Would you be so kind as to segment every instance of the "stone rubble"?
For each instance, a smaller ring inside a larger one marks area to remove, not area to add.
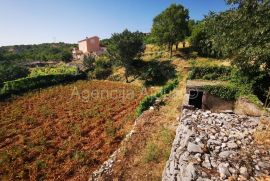
[[[170,156],[163,173],[162,180],[167,181],[183,181],[198,180],[202,181],[215,180],[248,180],[255,181],[256,177],[268,175],[270,174],[270,152],[265,150],[264,148],[255,144],[252,136],[259,121],[259,117],[253,117],[224,113],[212,113],[209,111],[184,109],[177,129]]]

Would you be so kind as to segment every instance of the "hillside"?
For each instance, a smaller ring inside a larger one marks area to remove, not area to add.
[[[22,62],[41,61],[70,61],[72,57],[71,53],[72,49],[73,48],[77,46],[76,44],[58,43],[43,43],[45,44],[29,45],[24,45],[4,46],[0,47],[0,63],[3,62]]]

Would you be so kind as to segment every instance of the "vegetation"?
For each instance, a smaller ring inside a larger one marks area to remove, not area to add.
[[[174,88],[176,88],[179,82],[179,80],[178,79],[174,79],[174,80],[168,83],[163,87],[161,88],[160,92],[156,93],[155,95],[151,95],[144,98],[141,102],[137,108],[136,112],[137,116],[139,116],[146,110],[155,103],[156,99],[161,97],[166,94],[170,93]]]
[[[197,54],[201,56],[214,57],[222,57],[222,52],[218,49],[213,47],[213,43],[211,37],[211,27],[206,26],[206,24],[205,20],[200,22],[194,26],[190,37],[190,41],[192,46],[192,49],[199,53]]]
[[[112,64],[110,60],[104,57],[101,57],[96,60],[93,72],[90,73],[91,78],[100,79],[105,79],[110,75],[112,74]]]
[[[227,83],[229,84],[210,85],[204,86],[203,89],[212,95],[219,97],[225,100],[235,100],[240,97],[244,97],[246,98],[253,103],[259,106],[260,106],[260,102],[257,96],[253,94],[253,92],[251,88],[246,85],[242,85],[231,83]]]
[[[252,89],[261,100],[265,100],[270,83],[268,80],[270,79],[270,65],[269,61],[270,57],[270,47],[269,43],[270,39],[270,8],[268,0],[243,1],[235,0],[228,0],[227,3],[233,5],[231,9],[227,11],[219,13],[212,13],[201,22],[194,31],[191,39],[192,44],[199,53],[208,56],[225,57],[232,58],[232,63],[238,68],[238,81],[244,84],[252,84]]]
[[[212,95],[219,97],[226,100],[236,100],[236,99],[238,96],[238,87],[232,84],[222,84],[218,85],[207,85],[203,87],[203,89]]]
[[[43,43],[45,44],[33,45],[22,45],[8,46],[0,47],[0,62],[11,62],[13,61],[18,62],[37,61],[35,60],[42,61],[62,61],[69,62],[72,58],[72,48],[76,47],[78,45],[73,44],[59,43]]]
[[[139,59],[141,55],[144,50],[143,39],[143,34],[139,32],[131,32],[127,30],[125,30],[121,33],[117,33],[113,34],[109,42],[109,44],[107,48],[108,53],[112,61],[120,61],[121,65],[125,67],[125,77],[127,83],[128,81],[128,77],[132,68],[132,64],[135,59]]]
[[[146,86],[151,85],[164,85],[167,81],[176,77],[176,73],[175,66],[170,63],[172,62],[168,61],[151,60],[149,61],[144,63],[141,69],[136,69],[140,74],[140,79],[144,80],[144,83]]]
[[[67,66],[66,64],[62,64],[60,65],[59,65],[55,67],[39,67],[31,69],[30,77],[34,77],[42,75],[47,75],[64,74],[78,74],[79,72],[77,68],[78,67],[72,66]]]
[[[182,5],[173,4],[165,10],[160,14],[154,18],[151,32],[155,42],[160,45],[168,45],[168,47],[170,51],[170,58],[172,55],[172,51],[173,45],[176,45],[177,49],[180,41],[183,41],[188,33],[188,24],[189,14],[188,10],[183,7]]]
[[[0,140],[1,144],[0,157],[0,168],[1,178],[9,180],[15,180],[19,179],[24,180],[85,180],[89,179],[89,173],[91,173],[113,153],[118,147],[125,135],[132,127],[135,116],[134,110],[144,95],[141,94],[141,88],[133,85],[106,81],[78,81],[77,83],[48,88],[37,92],[27,93],[25,96],[14,99],[12,101],[0,102]],[[95,95],[91,93],[95,90]],[[104,95],[106,92],[108,96]]]
[[[95,57],[90,55],[91,56],[85,56],[83,59],[83,64],[86,70],[87,71],[85,72],[90,71],[94,69]]]
[[[74,81],[86,78],[84,74],[79,74],[75,75],[71,74],[53,74],[49,75],[38,75],[40,76],[22,78],[11,81],[4,82],[4,86],[0,90],[0,98],[3,99],[13,94],[18,94],[31,90],[39,88],[42,88],[61,83],[65,83]]]
[[[189,79],[197,79],[214,80],[229,80],[231,75],[232,68],[231,67],[223,66],[219,66],[215,65],[217,66],[198,66],[192,67],[191,71],[189,73]]]
[[[0,63],[0,88],[2,87],[4,82],[17,79],[20,78],[25,77],[29,75],[29,71],[26,67],[17,65],[17,64]]]

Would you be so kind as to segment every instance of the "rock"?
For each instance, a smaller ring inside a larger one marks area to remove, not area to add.
[[[259,171],[260,169],[261,168],[257,165],[255,165],[255,169]]]
[[[195,140],[196,143],[199,143],[201,140],[198,136]]]
[[[219,163],[218,170],[218,171],[220,175],[220,179],[222,179],[222,180],[227,178],[231,175],[228,169],[229,164],[227,163],[221,163],[220,165]]]
[[[224,159],[228,158],[228,157],[236,152],[233,151],[224,151],[220,153],[219,156],[220,157]]]
[[[207,153],[205,156],[205,160],[203,161],[202,166],[206,168],[211,169],[211,164],[209,159],[209,155]]]
[[[239,147],[238,146],[235,142],[228,142],[227,145],[227,147],[231,149],[235,149]]]
[[[182,178],[181,176],[182,181],[188,181],[195,180],[197,176],[195,167],[194,167],[193,163],[189,163],[186,168],[182,169],[183,171],[181,174]]]
[[[250,177],[249,176],[248,171],[246,167],[240,167],[240,171],[239,169],[241,175],[245,177],[246,178]]]
[[[201,155],[202,154],[198,153],[194,155],[194,158],[198,159],[196,160],[200,162],[201,162]]]
[[[221,146],[223,148],[224,148],[228,145],[226,143],[222,143]]]
[[[212,157],[210,157],[210,162],[213,168],[214,166],[216,168],[218,164],[217,164],[216,160]]]
[[[234,168],[230,167],[229,169],[230,173],[235,174],[237,173],[237,170]]]
[[[199,181],[211,181],[211,180],[207,178],[202,178],[200,177],[196,180]]]
[[[207,141],[207,145],[221,145],[221,141],[217,140],[210,139]]]
[[[201,147],[201,146],[198,145],[191,142],[189,142],[187,148],[188,151],[192,153],[203,153],[203,151]]]
[[[154,110],[154,107],[152,106],[150,106],[149,110]]]
[[[270,163],[266,163],[261,161],[259,161],[258,164],[259,167],[264,168],[270,168]]]
[[[270,151],[265,148],[258,145],[252,145],[252,141],[255,143],[253,135],[257,124],[253,123],[259,121],[259,118],[253,118],[246,116],[241,116],[233,114],[224,114],[207,112],[207,113],[201,110],[183,110],[172,147],[170,156],[163,174],[162,180],[166,181],[177,180],[185,181],[196,180],[203,181],[218,180],[222,180],[226,179],[231,180],[255,180],[256,177],[269,174],[270,166]],[[243,165],[247,160],[251,160],[251,167]],[[214,171],[218,171],[220,178],[218,176]],[[206,170],[211,170],[214,172],[209,172]]]

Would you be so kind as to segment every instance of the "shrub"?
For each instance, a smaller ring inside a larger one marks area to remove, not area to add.
[[[151,106],[155,103],[156,99],[164,95],[164,94],[168,94],[170,92],[179,84],[179,80],[177,79],[174,80],[170,82],[166,85],[163,87],[162,87],[161,91],[155,94],[156,95],[151,95],[144,98],[139,105],[136,110],[136,115],[138,116],[140,115]]]
[[[112,65],[110,61],[111,60],[109,60],[105,58],[99,58],[101,59],[97,59],[96,63],[95,61],[94,69],[93,71],[89,73],[89,77],[91,78],[100,79],[104,79],[108,77],[110,74],[111,76],[112,70]]]
[[[155,101],[157,98],[158,97],[151,95],[153,96],[148,96],[143,99],[137,108],[136,113],[137,116],[141,115],[142,113],[155,103]]]
[[[207,85],[202,88],[210,94],[221,98],[227,100],[235,100],[237,96],[238,88],[238,87],[232,84],[221,84],[217,85]]]
[[[175,66],[170,63],[172,62],[168,61],[162,61],[152,60],[150,61],[145,63],[144,67],[142,68],[140,78],[145,81],[145,85],[160,85],[164,84],[170,79],[175,78],[176,74]]]
[[[232,69],[231,67],[221,66],[194,66],[196,67],[192,67],[191,71],[189,73],[189,79],[197,79],[214,80],[227,80],[231,77],[230,76]]]
[[[95,58],[94,56],[85,56],[83,59],[83,64],[86,70],[87,71],[92,70],[94,66]]]
[[[66,64],[62,64],[62,65],[55,67],[40,67],[32,69],[30,75],[28,76],[33,77],[43,75],[47,75],[64,74],[77,74],[79,73],[77,67],[73,66],[67,66]]]
[[[54,75],[42,75],[34,77],[30,77],[22,78],[12,81],[9,81],[5,82],[3,87],[0,91],[0,98],[3,99],[10,96],[12,94],[18,94],[31,90],[39,88],[47,87],[53,85],[55,85],[61,83],[65,83],[75,81],[80,79],[84,79],[87,77],[83,74],[74,75],[72,74],[56,74]]]
[[[146,146],[146,150],[144,158],[144,161],[147,163],[152,161],[156,161],[157,160],[159,156],[160,150],[159,150],[157,145],[153,143],[148,143]]]
[[[230,83],[230,84],[209,85],[204,86],[203,89],[212,95],[219,97],[225,100],[235,100],[240,97],[244,97],[248,99],[250,101],[258,105],[259,105],[259,99],[253,93],[251,87],[250,87],[247,85],[242,85]]]
[[[29,70],[25,67],[17,65],[5,64],[0,64],[0,87],[3,87],[1,86],[5,81],[9,81],[24,77],[25,77],[29,74]]]

